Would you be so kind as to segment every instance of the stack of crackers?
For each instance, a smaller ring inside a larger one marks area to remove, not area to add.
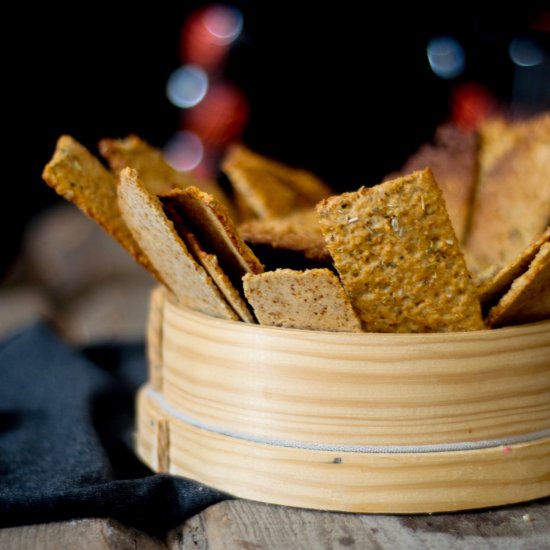
[[[338,195],[311,172],[289,167],[235,144],[228,150],[221,166],[231,184],[230,196],[214,181],[196,180],[171,168],[158,150],[134,136],[119,140],[103,140],[98,148],[109,164],[108,169],[84,147],[68,135],[61,137],[43,175],[45,182],[95,220],[162,284],[182,306],[222,319],[297,329],[354,332],[433,332],[474,330],[550,319],[550,113],[517,123],[498,119],[484,122],[477,132],[464,133],[449,125],[438,129],[433,143],[423,146],[403,167],[378,185]]]

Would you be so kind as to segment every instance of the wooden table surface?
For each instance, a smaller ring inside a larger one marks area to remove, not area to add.
[[[241,500],[226,501],[210,507],[167,534],[164,540],[156,539],[109,519],[86,519],[39,525],[0,529],[0,549],[34,549],[97,548],[226,550],[297,549],[358,549],[383,548],[400,549],[421,548],[442,550],[460,548],[550,550],[550,497],[539,501],[484,511],[434,515],[400,516],[345,514],[296,509]],[[44,216],[31,227],[22,256],[21,264],[0,288],[0,336],[44,314],[54,320],[67,340],[79,344],[89,344],[109,337],[116,340],[135,339],[144,334],[149,291],[153,283],[91,222],[70,206],[62,205]]]
[[[463,549],[499,549],[545,550],[550,548],[550,497],[539,501],[490,510],[448,514],[404,516],[347,514],[297,509],[241,500],[225,501],[210,507],[167,534],[164,540],[157,539],[108,519],[85,519],[66,522],[27,526],[0,530],[0,548],[18,550],[39,548],[47,550],[70,548],[103,549],[176,550],[182,549],[205,550],[238,550],[291,549],[296,550],[335,549],[378,549],[385,548],[396,550],[416,548],[440,550]]]

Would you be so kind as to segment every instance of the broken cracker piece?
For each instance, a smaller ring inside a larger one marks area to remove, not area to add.
[[[242,290],[242,276],[247,273],[263,273],[264,267],[252,251],[241,238],[227,210],[215,197],[192,186],[184,190],[176,189],[160,198],[164,205],[169,205],[181,219],[186,227],[194,233],[204,251],[217,256],[219,264],[237,289]]]
[[[487,324],[492,327],[498,327],[508,325],[513,325],[542,320],[550,318],[550,243],[546,242],[541,247],[527,270],[512,283],[510,289],[490,311],[487,318]]]
[[[502,268],[497,270],[484,279],[485,272],[480,274],[480,278],[484,278],[479,285],[478,288],[478,296],[483,307],[489,304],[494,304],[510,286],[515,279],[525,272],[543,244],[550,241],[550,227],[547,227],[541,236],[532,242],[519,256]],[[490,267],[487,272],[490,272]]]
[[[260,324],[280,327],[341,332],[361,332],[361,323],[337,277],[330,270],[322,268],[303,271],[283,269],[256,275],[248,274],[243,279],[245,295],[251,305]]]
[[[294,211],[286,217],[249,220],[239,226],[239,233],[246,242],[253,245],[268,245],[272,248],[303,252],[305,258],[321,262],[330,262],[331,258],[319,226],[315,210],[311,209]]]
[[[246,303],[219,264],[217,256],[204,251],[196,237],[193,233],[180,227],[178,231],[182,237],[195,258],[202,266],[210,276],[225,298],[239,316],[242,321],[255,324],[255,320]]]
[[[137,171],[131,168],[126,168],[121,171],[118,189],[118,198],[121,212],[127,225],[138,242],[179,302],[194,310],[223,319],[238,320],[237,315],[227,303],[205,270],[196,262],[175,230],[172,222],[166,217],[159,199],[147,190],[138,177]]]
[[[395,180],[389,181],[370,189],[364,188],[327,199],[317,206],[320,225],[337,270],[353,306],[360,316],[365,332],[435,332],[477,330],[484,328],[475,287],[469,275],[446,209],[442,194],[436,183],[430,170],[426,169]]]
[[[117,200],[117,179],[101,163],[97,158],[71,136],[63,135],[58,139],[54,155],[45,167],[42,175],[45,182],[64,198],[72,202],[89,217],[95,221],[108,233],[113,237],[143,266],[161,282],[161,278],[137,243],[122,217]]]

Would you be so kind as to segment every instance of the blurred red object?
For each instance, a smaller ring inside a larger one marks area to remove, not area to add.
[[[471,82],[459,85],[452,93],[451,98],[451,117],[453,122],[459,127],[464,130],[472,130],[478,127],[479,123],[486,118],[496,113],[498,109],[498,102],[494,95],[486,88],[480,84]]]

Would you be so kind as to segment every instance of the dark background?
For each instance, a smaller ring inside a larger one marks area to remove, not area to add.
[[[396,168],[423,142],[431,138],[436,125],[449,118],[451,90],[463,81],[477,81],[488,87],[505,105],[514,100],[514,67],[506,53],[510,40],[518,34],[535,32],[529,25],[533,15],[542,13],[544,2],[523,2],[512,10],[474,10],[450,2],[437,9],[404,9],[393,3],[373,9],[365,2],[366,16],[347,2],[322,3],[234,2],[244,13],[244,33],[232,50],[226,73],[248,96],[251,106],[251,118],[244,141],[260,152],[315,171],[339,191],[376,183],[383,175]],[[3,46],[4,145],[0,213],[2,241],[0,275],[16,252],[23,229],[36,213],[59,198],[41,182],[40,174],[61,133],[68,133],[93,150],[101,137],[136,133],[160,147],[179,126],[178,110],[166,100],[165,87],[168,76],[179,64],[179,31],[187,15],[201,3],[138,3],[126,5],[81,4],[71,10],[55,5],[33,8],[23,4],[2,16]],[[449,33],[461,42],[468,56],[465,74],[451,82],[437,78],[428,65],[425,48],[430,38]],[[526,101],[525,108],[540,107],[549,96],[539,93],[535,101]],[[547,46],[549,34],[539,33],[538,39]]]

